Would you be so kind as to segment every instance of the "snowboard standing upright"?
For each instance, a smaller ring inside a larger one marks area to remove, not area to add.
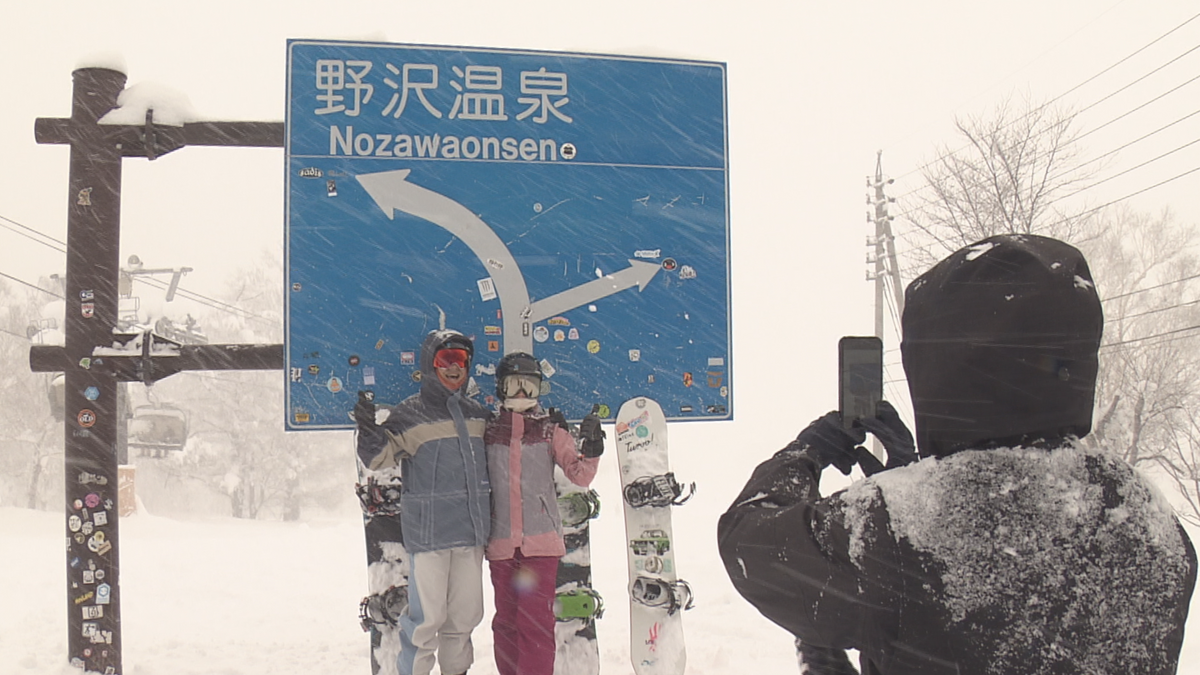
[[[555,675],[599,675],[599,654],[595,621],[603,614],[603,604],[592,586],[589,521],[599,515],[599,499],[596,491],[573,484],[557,466],[555,477],[566,552],[558,567],[555,608],[557,620],[555,630],[556,642]]]
[[[397,661],[400,650],[400,635],[399,618],[406,612],[408,600],[409,557],[402,542],[400,507],[401,478],[399,466],[376,470],[368,469],[359,458],[357,492],[363,511],[368,567],[368,595],[361,601],[360,618],[363,630],[370,633],[371,675],[397,675]]]
[[[620,470],[626,530],[630,601],[631,661],[637,675],[683,675],[686,659],[681,611],[691,607],[692,593],[686,583],[678,579],[673,546],[670,507],[685,502],[695,490],[694,483],[686,493],[669,468],[666,419],[660,406],[650,398],[638,397],[623,403],[616,418],[616,442]]]

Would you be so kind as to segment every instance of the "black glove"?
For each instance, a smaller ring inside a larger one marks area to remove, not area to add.
[[[849,474],[862,453],[870,454],[859,445],[865,440],[865,434],[863,430],[856,427],[849,430],[843,428],[841,416],[837,411],[833,411],[816,420],[798,434],[797,438],[782,452],[796,451],[807,452],[812,459],[817,462],[820,470],[832,464],[845,475]]]
[[[555,408],[551,407],[547,412],[549,419],[567,432],[571,432],[570,426],[561,411]]]
[[[858,675],[858,671],[850,662],[845,650],[832,648],[819,647],[805,644],[798,637],[795,641],[797,658],[801,666],[801,672],[816,675]]]
[[[362,431],[372,431],[377,427],[376,420],[376,407],[374,401],[374,393],[371,391],[358,391],[358,400],[353,411],[353,417],[359,430]]]
[[[606,434],[601,427],[601,420],[597,412],[599,406],[594,406],[593,411],[583,418],[579,427],[579,437],[582,441],[580,450],[585,457],[592,458],[601,456],[604,451],[604,441]]]
[[[890,469],[900,467],[915,462],[919,459],[911,432],[906,427],[894,407],[886,401],[881,400],[877,406],[876,417],[871,419],[860,419],[855,422],[880,440],[887,453],[887,462],[885,467],[872,467],[874,472],[868,472],[867,464],[862,466],[864,473],[868,475],[883,468]],[[871,456],[877,466],[879,461]]]

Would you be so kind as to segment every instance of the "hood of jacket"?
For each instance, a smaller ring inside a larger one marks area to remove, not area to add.
[[[911,283],[907,288],[902,323],[902,355],[914,407],[917,442],[923,456],[945,456],[960,450],[1074,436],[1083,437],[1090,431],[1103,318],[1099,298],[1086,261],[1079,250],[1061,241],[1034,235],[1001,235],[985,239],[957,251]]]
[[[466,350],[473,356],[473,345],[470,339],[458,331],[448,329],[432,330],[423,341],[419,357],[419,365],[421,376],[420,396],[426,401],[435,404],[444,404],[446,400],[456,393],[465,396],[466,390],[470,383],[470,372],[466,382],[457,390],[451,390],[444,385],[438,377],[433,365],[434,356],[441,348],[461,348]]]

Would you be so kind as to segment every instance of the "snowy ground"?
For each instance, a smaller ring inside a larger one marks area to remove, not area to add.
[[[360,521],[349,500],[345,512],[297,523],[219,519],[173,519],[145,513],[121,520],[124,662],[126,675],[369,675],[366,635],[358,628],[358,603],[365,591],[365,558]],[[729,583],[716,552],[715,521],[748,475],[748,457],[732,472],[727,462],[680,462],[674,465],[681,478],[701,482],[694,500],[674,511],[679,570],[695,589],[698,606],[685,614],[689,675],[797,672],[789,637],[743,602]],[[66,615],[64,521],[59,514],[0,507],[0,607],[0,673],[16,675],[78,675],[66,663]],[[607,611],[598,625],[604,675],[629,674],[629,621],[625,603],[626,577],[615,458],[607,455],[594,485],[607,501],[594,527],[595,584],[607,602]],[[475,633],[477,661],[471,675],[495,674],[487,620]],[[1191,624],[1179,673],[1200,672],[1200,618]],[[1193,602],[1192,615],[1198,616],[1200,603]]]

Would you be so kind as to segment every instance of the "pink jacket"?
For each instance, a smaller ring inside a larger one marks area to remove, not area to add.
[[[558,465],[570,481],[581,486],[590,485],[598,468],[599,458],[585,458],[578,453],[574,437],[552,421],[539,407],[530,412],[518,413],[503,409],[489,421],[484,435],[491,486],[491,535],[485,553],[489,560],[511,559],[519,546],[524,556],[563,556],[565,552],[555,486],[554,466]]]

